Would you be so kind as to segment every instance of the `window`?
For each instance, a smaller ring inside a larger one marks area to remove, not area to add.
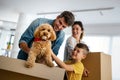
[[[113,36],[115,37],[111,36],[100,36],[96,35],[98,36],[85,36],[82,41],[86,43],[89,47],[91,52],[101,52],[111,55],[112,59],[112,77],[113,79],[111,80],[120,80],[120,75],[119,77],[120,73],[119,70],[120,66],[119,61],[120,55],[119,51],[120,53],[119,48],[120,50],[120,36]],[[71,35],[67,35],[66,34],[65,39],[59,51],[58,57],[62,60],[63,60],[64,50],[65,45],[66,41],[66,39]]]

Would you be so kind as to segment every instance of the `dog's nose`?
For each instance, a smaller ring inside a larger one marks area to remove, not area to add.
[[[49,34],[44,32],[43,35],[47,35]]]

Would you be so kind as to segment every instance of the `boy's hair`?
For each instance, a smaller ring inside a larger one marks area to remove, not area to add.
[[[81,48],[85,50],[85,54],[88,54],[89,50],[88,46],[86,44],[82,43],[78,43],[76,46],[76,47]]]
[[[65,21],[69,27],[70,26],[74,23],[75,18],[72,12],[68,11],[66,11],[62,12],[59,16],[60,17],[64,17]]]

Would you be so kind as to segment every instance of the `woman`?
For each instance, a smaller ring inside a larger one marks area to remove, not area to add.
[[[80,43],[83,37],[84,31],[83,25],[81,21],[75,21],[73,25],[72,26],[72,36],[69,37],[66,42],[64,54],[64,61],[70,60],[71,58],[71,53],[77,43]]]
[[[64,54],[64,61],[67,61],[71,59],[71,55],[74,48],[77,43],[81,43],[83,41],[81,41],[84,35],[84,29],[83,25],[81,21],[75,21],[73,25],[72,26],[72,36],[69,37],[66,42]],[[88,76],[89,72],[85,67],[84,69],[83,76]]]

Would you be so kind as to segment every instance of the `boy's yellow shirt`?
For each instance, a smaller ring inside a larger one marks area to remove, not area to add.
[[[83,69],[84,71],[84,66],[82,62],[78,62],[73,64],[71,61],[68,61],[64,63],[69,64],[73,66],[74,70],[75,71],[68,71],[66,72],[68,80],[81,80],[82,79]]]

